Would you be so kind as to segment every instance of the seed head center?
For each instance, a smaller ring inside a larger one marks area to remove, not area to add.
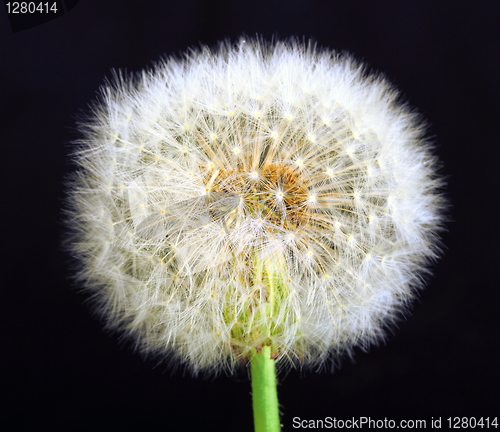
[[[230,195],[236,195],[240,197],[239,203],[242,208],[242,212],[246,217],[258,220],[272,231],[276,228],[295,230],[306,225],[309,219],[309,210],[308,201],[310,197],[303,178],[294,166],[289,166],[282,164],[270,164],[249,173],[239,169],[235,169],[221,172],[214,186],[214,190]]]

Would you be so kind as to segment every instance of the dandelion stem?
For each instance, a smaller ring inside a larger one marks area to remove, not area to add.
[[[252,384],[253,406],[255,432],[280,432],[280,426],[277,393],[277,388],[275,366],[275,360],[271,358],[271,347],[264,346],[261,353],[255,353],[252,358],[251,363],[251,376]]]

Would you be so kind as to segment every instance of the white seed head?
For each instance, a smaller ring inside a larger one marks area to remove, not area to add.
[[[78,279],[87,287],[109,327],[130,336],[141,351],[177,359],[196,373],[200,371],[232,371],[255,350],[269,344],[279,365],[316,365],[352,349],[357,343],[365,347],[383,337],[384,329],[412,297],[430,260],[436,258],[443,202],[439,192],[442,183],[435,175],[436,164],[415,114],[396,103],[397,93],[385,80],[364,74],[362,66],[347,56],[341,56],[293,41],[270,44],[254,41],[223,45],[215,52],[206,49],[160,63],[152,70],[134,77],[119,77],[105,86],[90,118],[81,125],[83,137],[74,155],[79,167],[73,178],[69,191],[68,223],[72,229],[68,244],[81,263]]]

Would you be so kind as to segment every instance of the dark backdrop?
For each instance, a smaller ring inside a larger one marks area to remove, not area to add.
[[[0,427],[4,430],[39,431],[51,430],[124,431],[160,430],[252,431],[251,389],[245,370],[235,377],[194,378],[150,360],[145,361],[114,336],[107,335],[84,302],[86,297],[71,286],[64,253],[60,251],[63,176],[72,170],[68,156],[70,140],[76,139],[75,116],[90,103],[112,67],[138,71],[165,55],[179,54],[190,46],[246,35],[314,37],[319,45],[340,51],[346,50],[387,76],[430,123],[429,133],[438,144],[437,153],[444,165],[443,174],[448,176],[448,193],[452,206],[448,231],[443,237],[447,250],[408,316],[400,322],[385,344],[365,353],[358,349],[354,361],[345,358],[341,370],[323,373],[293,371],[280,377],[279,393],[284,430],[293,430],[293,417],[315,421],[324,417],[423,420],[442,418],[444,429],[449,416],[499,416],[499,313],[498,252],[500,88],[499,84],[500,10],[498,2],[395,1],[244,1],[200,0],[135,2],[83,0],[64,16],[37,27],[13,34],[4,10],[0,10],[0,119],[1,287],[0,314],[1,348]]]

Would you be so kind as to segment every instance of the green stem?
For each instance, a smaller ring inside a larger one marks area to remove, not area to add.
[[[280,432],[280,424],[278,407],[277,388],[275,366],[275,361],[271,357],[271,347],[264,346],[261,354],[255,353],[251,360],[251,372],[254,420],[255,432]]]

